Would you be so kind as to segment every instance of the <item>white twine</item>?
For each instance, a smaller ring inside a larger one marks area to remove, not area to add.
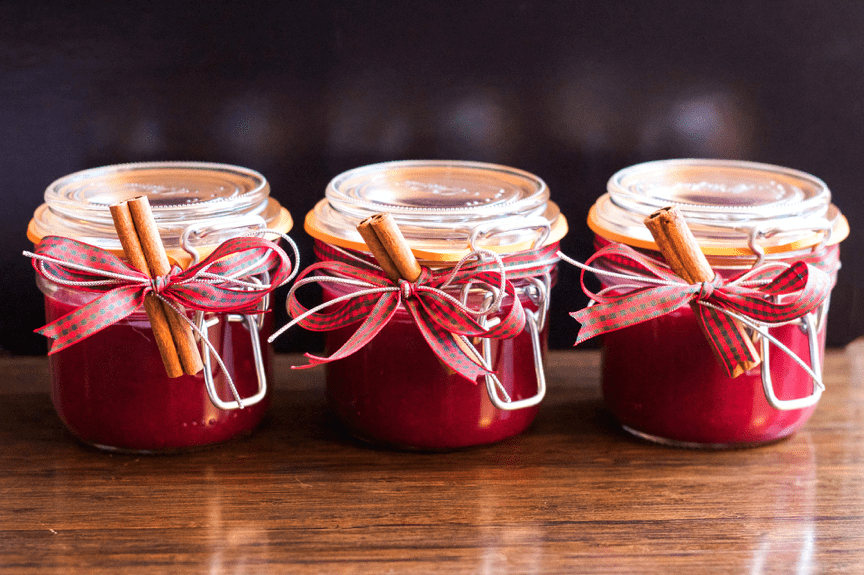
[[[232,377],[224,362],[207,335],[175,305],[155,290],[157,278],[146,278],[108,271],[31,252],[24,250],[23,255],[37,261],[41,273],[52,283],[70,287],[94,287],[131,283],[154,288],[152,294],[170,308],[188,325],[214,356],[225,376],[230,390],[240,409],[245,407]],[[211,284],[225,284],[250,289],[271,289],[272,283],[254,283],[241,279],[267,259],[266,255],[228,276],[210,273],[205,270],[217,262],[212,262],[187,279],[174,283],[180,285],[194,282],[199,282]],[[65,267],[95,275],[107,276],[112,279],[85,281],[72,281],[63,279],[50,272],[45,266],[45,262],[61,265]],[[295,258],[295,264],[291,273],[278,287],[284,286],[296,276],[299,270],[299,251],[293,240],[286,234],[272,230],[257,230],[242,234],[243,237],[260,237],[269,233],[281,236],[292,248]]]
[[[741,314],[726,309],[706,301],[695,299],[697,304],[711,308],[739,321],[753,329],[783,352],[801,367],[813,380],[815,385],[824,391],[824,384],[811,368],[801,358],[775,337],[768,332],[767,326],[776,327],[796,323],[798,319],[773,323],[757,322]],[[645,283],[668,286],[689,286],[685,282],[659,279],[645,276],[613,272],[593,267],[574,260],[559,251],[558,256],[566,262],[577,267],[595,274],[620,279],[641,282],[637,284],[620,284],[601,289],[596,295],[603,295],[607,292],[624,288],[632,288],[637,289],[645,287]],[[740,285],[744,286],[759,285],[766,285],[774,280],[768,279],[753,280],[747,279],[753,275],[762,274],[774,268],[782,270],[788,269],[792,265],[781,262],[774,262],[749,271],[726,285]],[[590,298],[589,307],[599,303]],[[764,369],[771,369],[767,365]]]
[[[318,275],[301,279],[294,284],[288,294],[287,299],[290,300],[298,289],[310,283],[330,283],[367,288],[338,297],[318,305],[301,314],[279,329],[267,339],[270,344],[286,331],[303,320],[323,309],[347,300],[368,295],[389,293],[402,290],[397,286],[380,287],[366,281],[342,277]],[[484,317],[499,311],[506,284],[505,266],[499,255],[491,251],[483,249],[471,252],[462,258],[453,268],[441,288],[447,287],[467,261],[476,257],[481,262],[483,254],[488,254],[495,260],[501,280],[500,287],[492,303],[486,308],[482,310],[475,310],[469,307],[460,300],[445,292],[441,289],[428,286],[418,286],[417,290],[432,292],[444,298],[465,313],[477,317]],[[333,246],[340,253],[370,268],[383,271],[381,267],[377,265],[340,248]]]

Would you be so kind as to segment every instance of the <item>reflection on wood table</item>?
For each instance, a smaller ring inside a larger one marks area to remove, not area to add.
[[[670,449],[642,442],[622,433],[603,411],[599,393],[599,354],[595,352],[552,352],[548,364],[549,392],[536,422],[526,433],[496,445],[446,453],[412,453],[378,450],[352,441],[329,419],[323,398],[321,370],[292,371],[287,367],[299,357],[279,357],[270,418],[252,436],[215,448],[181,455],[148,457],[105,454],[83,446],[69,436],[53,411],[48,393],[47,361],[43,358],[4,358],[0,365],[0,573],[199,573],[341,572],[400,573],[691,573],[864,573],[864,343],[854,343],[845,350],[828,351],[825,363],[826,394],[804,430],[789,440],[756,449],[710,452]]]

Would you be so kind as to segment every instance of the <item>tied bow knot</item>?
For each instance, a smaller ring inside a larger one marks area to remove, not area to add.
[[[157,276],[151,279],[150,285],[151,292],[157,295],[161,295],[170,284],[171,280],[171,276],[175,275],[179,270],[180,268],[174,266],[170,273],[164,276]]]
[[[36,247],[35,253],[24,252],[32,261],[37,274],[54,283],[100,294],[95,299],[36,331],[55,340],[49,354],[55,353],[127,317],[140,307],[146,295],[152,293],[161,299],[187,309],[220,313],[256,314],[259,301],[278,286],[290,280],[291,264],[287,254],[273,242],[259,237],[236,237],[223,242],[207,258],[185,270],[175,266],[166,276],[151,278],[120,258],[103,249],[67,237],[45,236]],[[268,278],[269,284],[254,280],[260,276]]]
[[[315,242],[319,262],[308,267],[299,275],[288,295],[286,306],[292,320],[273,335],[271,341],[295,324],[313,331],[330,331],[360,323],[357,329],[337,351],[325,358],[307,354],[310,364],[294,367],[307,368],[350,356],[371,341],[393,317],[399,307],[404,307],[428,344],[441,361],[465,378],[476,383],[478,378],[492,373],[478,358],[466,352],[464,337],[510,339],[522,332],[525,325],[525,312],[510,278],[510,269],[514,270],[512,277],[526,277],[547,272],[558,260],[554,245],[506,258],[507,264],[498,256],[475,252],[467,256],[454,267],[436,270],[422,267],[421,274],[415,282],[390,280],[381,269],[362,257],[321,242]],[[490,309],[474,310],[448,292],[455,292],[475,284],[495,285],[501,295]],[[325,287],[330,299],[310,310],[302,306],[297,299],[296,290],[309,283],[317,283]],[[494,314],[502,320],[487,329],[476,319]]]
[[[697,299],[707,301],[711,299],[714,293],[716,287],[722,286],[722,280],[719,275],[715,275],[715,279],[711,281],[700,282],[700,290],[698,294]]]
[[[406,300],[416,296],[417,284],[403,279],[399,279],[398,284],[400,288],[402,298]]]
[[[759,331],[771,341],[777,342],[759,324],[777,325],[795,320],[815,310],[831,292],[832,280],[827,273],[803,261],[797,261],[790,265],[774,264],[753,270],[727,283],[718,274],[712,281],[689,285],[685,283],[665,264],[649,258],[626,245],[610,244],[598,250],[584,265],[558,253],[562,259],[582,269],[581,282],[583,291],[592,301],[592,305],[570,315],[582,324],[578,334],[576,344],[601,334],[633,325],[667,314],[695,300],[698,304],[696,316],[728,375],[732,377],[734,366],[747,356],[742,336],[733,324],[733,318]],[[611,285],[595,294],[585,286],[585,271],[612,278]],[[597,261],[602,262],[598,268],[590,266]]]

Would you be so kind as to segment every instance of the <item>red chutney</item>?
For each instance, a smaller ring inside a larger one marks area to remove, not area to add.
[[[667,315],[604,335],[602,381],[604,403],[617,420],[630,431],[654,440],[723,446],[743,445],[767,442],[786,437],[801,429],[816,407],[784,411],[775,409],[767,403],[763,390],[760,366],[731,380],[714,356],[690,308],[683,307]],[[813,391],[813,381],[791,358],[778,350],[771,350],[770,363],[776,396],[782,400],[808,397]],[[797,324],[773,328],[769,332],[809,364],[808,337]],[[824,351],[824,329],[819,333],[820,350]]]
[[[356,229],[363,220],[383,212],[389,213],[416,258],[434,268],[453,268],[472,252],[489,249],[497,252],[524,308],[546,314],[556,260],[554,249],[567,231],[567,223],[542,179],[530,173],[510,167],[484,163],[443,160],[409,160],[364,166],[342,173],[329,183],[324,197],[307,215],[304,228],[325,250],[318,255],[326,261],[331,248],[369,254],[369,248]],[[533,422],[543,397],[542,360],[546,343],[545,320],[535,327],[531,319],[520,334],[509,340],[491,340],[490,363],[510,400],[499,391],[491,396],[486,376],[475,383],[453,371],[437,357],[406,310],[400,307],[387,325],[356,353],[327,364],[326,395],[335,415],[353,435],[372,443],[401,449],[444,450],[495,442],[520,433]],[[478,274],[471,283],[446,284],[458,300],[460,288],[469,287],[469,306],[480,310],[485,274]],[[337,351],[360,326],[356,324],[326,333],[327,354]],[[325,302],[347,293],[351,288],[322,281]]]
[[[228,315],[218,315],[219,322],[206,329],[209,339],[231,375],[245,407],[239,410],[219,363],[211,357],[212,380],[218,399],[211,401],[203,373],[168,378],[148,320],[142,309],[50,356],[52,374],[52,397],[57,412],[70,431],[82,441],[103,449],[132,452],[171,452],[214,444],[250,432],[263,418],[269,399],[260,387],[248,322],[227,322]],[[44,196],[45,202],[36,209],[26,232],[34,246],[47,236],[67,237],[101,248],[123,258],[124,254],[108,206],[141,195],[147,195],[161,240],[171,261],[185,268],[197,258],[204,258],[227,239],[264,228],[284,235],[292,228],[290,213],[269,196],[270,185],[261,173],[237,166],[195,162],[146,162],[93,168],[62,177],[48,186]],[[59,285],[37,274],[37,285],[45,296],[46,315],[49,323],[90,302],[97,294],[83,289]],[[262,341],[260,372],[269,376],[272,352],[265,340],[272,330],[272,320],[267,315],[257,336]]]
[[[662,261],[656,245],[644,224],[645,217],[666,205],[678,206],[714,270],[729,281],[764,262],[792,263],[801,259],[835,277],[839,266],[839,243],[849,232],[848,224],[834,204],[826,184],[814,176],[786,168],[750,162],[722,160],[685,159],[650,162],[623,169],[610,178],[607,193],[599,198],[589,213],[588,224],[597,235],[597,246],[619,241]],[[602,391],[605,405],[626,431],[653,441],[684,447],[738,447],[761,444],[788,437],[800,429],[814,412],[819,396],[807,371],[771,342],[768,360],[736,378],[729,378],[713,352],[689,305],[665,315],[603,335]],[[769,333],[818,373],[824,353],[828,298],[815,315],[821,318],[812,345],[819,357],[810,360],[811,341],[802,321],[769,328]],[[774,395],[779,401],[802,400],[791,406],[768,400],[763,383],[763,373],[768,368]],[[606,286],[621,280],[600,273],[600,281]]]
[[[224,441],[249,432],[260,423],[269,404],[269,395],[255,405],[233,410],[222,410],[213,405],[206,391],[203,374],[168,379],[145,313],[137,313],[51,356],[52,382],[52,400],[59,416],[73,434],[86,443],[105,449],[140,452],[188,449]],[[249,333],[243,322],[226,323],[222,316],[219,323],[208,330],[210,338],[231,373],[240,397],[250,397],[258,391],[258,383]],[[45,296],[47,321],[53,321],[76,308],[69,303]],[[221,399],[232,402],[233,396],[220,367],[213,361],[215,387]],[[264,336],[261,336],[266,372],[270,378],[272,354]],[[273,327],[265,325],[264,333],[270,333]]]
[[[496,442],[520,433],[532,423],[539,410],[537,406],[508,411],[496,408],[490,400],[484,382],[472,383],[450,369],[436,357],[406,310],[400,307],[386,326],[364,347],[349,357],[327,364],[326,385],[327,400],[337,418],[353,435],[365,441],[399,448],[429,450],[451,449]],[[502,384],[514,401],[537,395],[537,382],[531,337],[526,328],[521,334],[511,340],[491,340],[493,365]],[[357,329],[357,324],[327,333],[326,342],[328,354],[339,348]],[[345,293],[324,285],[324,300],[328,301]],[[538,309],[527,298],[520,298],[524,308],[534,311]],[[547,333],[545,328],[540,332],[541,346],[545,354]]]

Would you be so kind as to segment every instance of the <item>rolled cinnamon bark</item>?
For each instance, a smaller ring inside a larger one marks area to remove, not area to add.
[[[690,284],[699,283],[714,280],[715,273],[705,257],[679,209],[673,206],[661,209],[651,214],[644,221],[660,251],[672,271]],[[740,321],[732,320],[747,347],[747,359],[733,367],[732,378],[736,377],[761,363],[761,356]],[[699,304],[694,301],[690,305],[695,310]]]
[[[365,219],[358,224],[357,228],[373,255],[392,281],[400,278],[412,282],[416,281],[421,273],[421,268],[411,249],[395,222],[391,214],[387,213],[379,213]],[[393,278],[391,274],[396,274]]]
[[[150,322],[154,337],[168,377],[175,378],[184,374],[163,306],[161,301],[150,293],[144,300],[144,308]],[[115,227],[126,257],[133,266],[145,274],[150,275],[149,269],[127,204],[123,202],[109,207]]]
[[[169,273],[171,267],[152,214],[148,200],[145,195],[126,201],[132,218],[151,277],[163,276]],[[198,374],[203,368],[203,363],[191,327],[170,308],[164,306],[171,333],[184,373],[190,375]],[[182,307],[179,312],[183,313]]]
[[[375,215],[363,220],[357,225],[357,229],[378,264],[384,271],[390,280],[396,281],[402,277],[386,249],[377,235],[371,224],[371,220],[380,214]]]
[[[385,212],[376,214],[365,219],[358,224],[357,228],[376,260],[391,280],[395,281],[401,279],[412,282],[416,281],[421,273],[421,267],[391,214]],[[459,336],[455,334],[451,334],[453,340],[470,359],[480,357],[479,353]]]

